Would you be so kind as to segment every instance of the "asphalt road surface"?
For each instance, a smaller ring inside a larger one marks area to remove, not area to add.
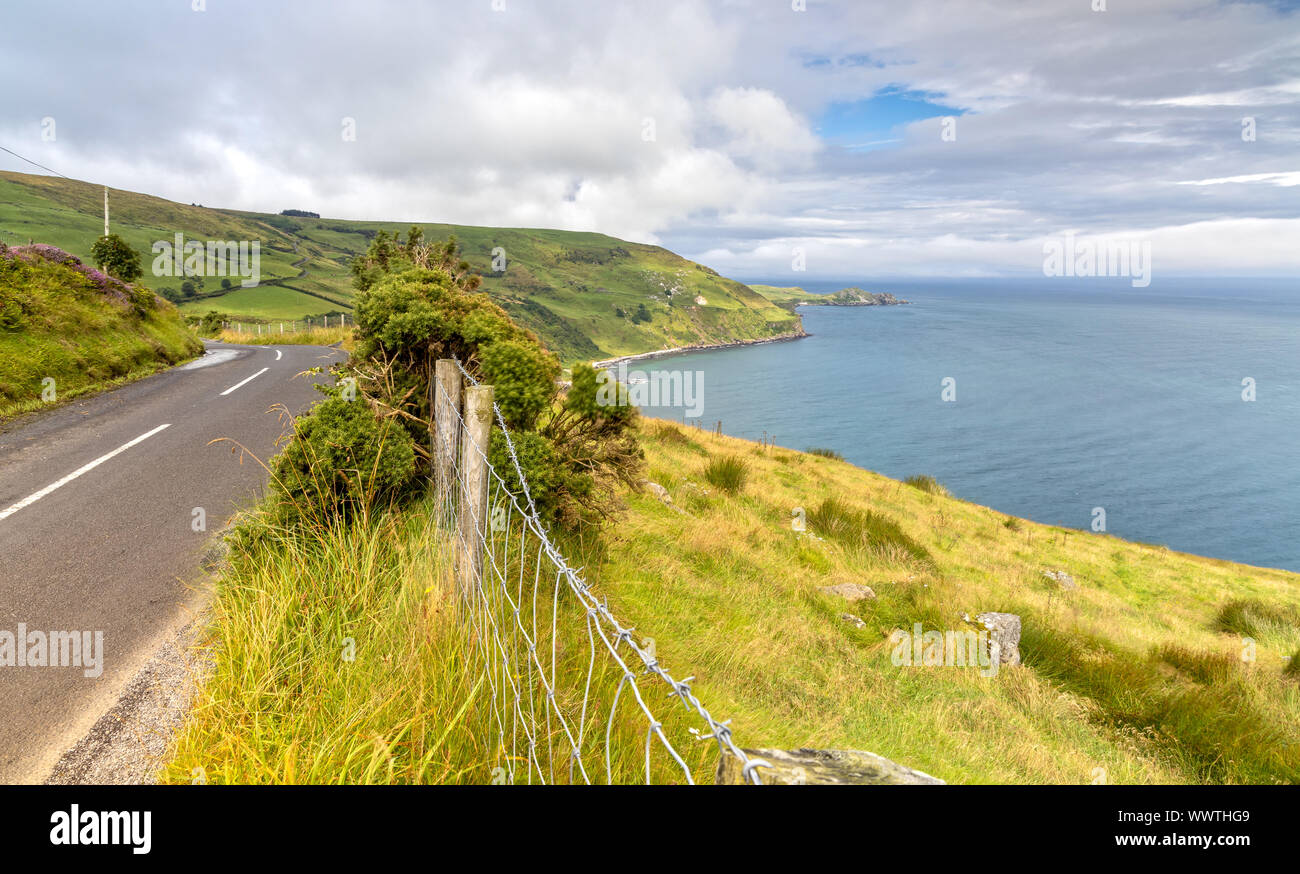
[[[225,437],[267,461],[289,422],[272,408],[281,404],[296,414],[320,396],[303,370],[344,360],[339,350],[309,346],[243,346],[209,343],[204,358],[117,389],[0,426],[0,782],[41,783],[56,761],[107,710],[147,657],[189,619],[199,602],[201,553],[235,510],[252,504],[263,492],[268,476],[259,463],[232,450],[232,442],[210,442]],[[16,638],[22,623],[30,640],[33,632],[102,632],[102,673],[96,677],[94,666],[40,666],[5,664],[5,631]],[[201,507],[205,530],[195,530]]]

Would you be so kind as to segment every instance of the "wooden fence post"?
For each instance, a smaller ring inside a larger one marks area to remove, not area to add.
[[[460,413],[462,393],[462,379],[453,360],[444,359],[436,361],[434,381],[430,383],[430,397],[433,426],[431,434],[431,453],[433,460],[435,493],[440,508],[449,508],[455,496],[456,466],[460,443]]]
[[[461,439],[461,494],[460,499],[457,574],[461,594],[468,605],[474,603],[474,589],[482,573],[483,546],[486,535],[488,492],[488,465],[486,457],[492,420],[494,391],[492,386],[472,386],[465,390],[464,432]]]

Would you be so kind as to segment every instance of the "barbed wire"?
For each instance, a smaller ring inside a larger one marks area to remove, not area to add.
[[[463,417],[435,380],[439,400],[434,410],[455,410],[453,434],[460,433],[480,458],[489,476],[489,510],[483,514],[483,530],[468,534],[462,524],[451,525],[463,556],[482,546],[483,566],[475,576],[469,614],[493,699],[493,718],[501,752],[510,747],[505,769],[513,783],[518,762],[527,760],[527,781],[555,782],[556,742],[567,747],[569,781],[593,782],[583,755],[590,736],[597,654],[603,652],[618,675],[604,731],[605,781],[614,782],[613,734],[620,701],[629,695],[646,722],[644,750],[646,782],[652,781],[652,748],[656,737],[688,783],[695,783],[691,768],[670,740],[638,683],[638,677],[654,677],[701,725],[688,730],[697,739],[714,741],[721,756],[736,756],[746,782],[761,784],[757,769],[770,764],[750,757],[735,744],[728,720],[717,720],[691,690],[692,676],[678,681],[660,664],[654,650],[637,643],[634,628],[623,624],[555,545],[541,519],[500,406],[493,401],[493,413],[518,482],[518,495],[488,460],[489,447],[478,446],[464,426]],[[579,700],[570,700],[574,690],[561,689],[557,677],[558,663],[562,655],[561,628],[581,617],[587,635],[585,679]],[[443,445],[443,456],[451,458],[457,489],[447,489],[448,502],[469,493],[456,447]],[[550,618],[539,628],[538,596],[547,562],[553,571]],[[579,610],[560,616],[561,591],[577,598]],[[545,763],[540,751],[539,697],[545,714]],[[458,360],[453,359],[462,377],[474,387],[481,384]],[[549,671],[538,649],[549,635]],[[531,576],[531,606],[525,603],[525,576]],[[518,555],[518,576],[510,566],[512,550]],[[526,575],[529,556],[535,568]],[[444,518],[455,518],[453,506]],[[537,549],[526,546],[530,537]]]

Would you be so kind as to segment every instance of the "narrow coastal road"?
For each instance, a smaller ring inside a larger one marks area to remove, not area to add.
[[[157,645],[189,619],[198,597],[192,584],[201,579],[200,560],[204,546],[237,508],[251,504],[262,493],[268,476],[256,461],[231,453],[231,443],[208,444],[218,438],[231,438],[265,461],[288,424],[270,408],[281,403],[295,414],[320,396],[301,371],[343,360],[345,353],[331,348],[304,346],[239,346],[209,342],[203,359],[0,429],[0,783],[40,783],[57,760],[107,709]],[[6,633],[18,637],[21,623],[27,632],[102,632],[102,674],[88,677],[83,667],[31,666],[4,652]],[[199,507],[206,520],[206,530],[195,531]]]

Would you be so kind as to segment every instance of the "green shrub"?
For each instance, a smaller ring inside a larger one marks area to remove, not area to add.
[[[915,475],[903,479],[904,483],[926,493],[946,497],[950,496],[949,491],[933,477],[928,475]]]
[[[477,290],[480,280],[458,256],[455,241],[425,244],[419,227],[413,227],[404,245],[394,235],[378,234],[366,255],[354,261],[357,344],[351,365],[359,390],[379,408],[392,411],[416,443],[426,442],[430,416],[429,383],[438,359],[455,358],[479,380],[494,387],[494,399],[520,451],[520,461],[543,522],[569,528],[610,519],[620,508],[615,486],[637,484],[644,460],[633,430],[639,411],[626,401],[625,388],[610,392],[591,365],[576,365],[568,390],[560,392],[558,359],[530,331],[516,324],[502,308]],[[494,440],[489,460],[521,503],[522,490],[503,442]]]
[[[201,336],[208,337],[214,337],[218,335],[224,326],[224,319],[221,313],[214,311],[210,311],[198,321],[198,331]]]
[[[843,461],[844,459],[842,455],[834,450],[827,448],[813,447],[805,450],[806,454],[829,458],[834,460]]]
[[[371,509],[390,503],[410,487],[415,476],[415,454],[410,436],[390,419],[380,420],[366,403],[331,396],[295,420],[292,437],[284,449],[273,461],[273,489],[279,506],[289,520],[325,521],[335,517],[366,516]]]
[[[98,238],[92,247],[92,256],[99,268],[114,278],[130,283],[144,275],[140,255],[115,233]]]
[[[930,572],[937,571],[937,566],[927,549],[903,532],[896,522],[884,515],[870,510],[860,510],[833,496],[827,498],[807,515],[807,522],[815,533],[853,548],[871,552],[885,560],[911,562]]]
[[[1008,516],[1002,522],[1003,526],[1012,531],[1017,531],[1021,530],[1021,523],[1016,517]]]
[[[711,484],[722,491],[732,494],[737,494],[743,489],[748,476],[749,470],[747,463],[742,459],[736,456],[723,456],[711,460],[703,471],[704,478]]]

